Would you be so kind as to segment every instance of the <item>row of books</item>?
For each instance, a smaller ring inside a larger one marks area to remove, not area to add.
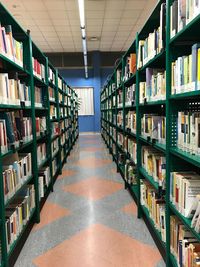
[[[164,49],[165,43],[165,19],[166,7],[164,2],[162,5],[161,3],[160,16],[160,23],[159,27],[149,34],[145,40],[139,40],[138,49],[137,68],[139,69],[143,67],[146,63],[152,59]]]
[[[47,130],[46,117],[36,117],[36,136],[40,136],[40,135],[45,133]]]
[[[54,157],[54,156],[59,150],[59,140],[57,137],[55,140],[51,142],[52,157]]]
[[[40,164],[42,164],[42,162],[46,160],[47,156],[47,150],[46,143],[40,143],[42,144],[38,144],[37,149],[37,163],[39,168]]]
[[[55,90],[51,87],[49,85],[48,89],[49,93],[49,99],[50,101],[54,101],[55,103]]]
[[[172,95],[182,93],[194,91],[200,89],[200,43],[197,43],[192,46],[192,50],[191,54],[178,57],[176,60],[171,63],[171,84],[172,92],[171,90]]]
[[[50,177],[51,177],[50,173],[50,169],[47,165],[47,167],[44,167],[40,169],[38,174],[39,190],[39,199],[40,199],[45,196],[45,190],[49,187],[50,181]]]
[[[9,206],[8,205],[5,211],[6,221],[5,226],[6,230],[7,250],[8,252],[10,249],[11,245],[15,242],[25,226],[29,220],[32,213],[35,207],[35,191],[34,186],[32,183],[31,185],[27,185],[18,195]]]
[[[62,147],[65,143],[66,135],[64,132],[61,136],[61,145]]]
[[[166,140],[166,118],[167,117],[154,114],[143,114],[143,116],[141,120],[141,135],[148,138],[149,137],[152,139],[156,140],[160,143],[165,144]]]
[[[125,167],[125,179],[128,184],[132,185],[136,185],[137,183],[137,168],[133,161],[129,160],[126,160]]]
[[[2,153],[6,153],[11,146],[13,145],[17,148],[21,142],[26,142],[31,141],[33,137],[32,132],[32,119],[29,117],[23,117],[23,112],[24,111],[21,110],[17,111],[0,113],[0,134],[1,132],[0,139],[1,149]]]
[[[162,100],[166,99],[166,74],[164,70],[160,69],[146,68],[146,81],[144,82],[140,82],[139,85],[139,99],[140,103],[144,103],[146,102]]]
[[[147,208],[148,209],[150,218],[153,220],[155,228],[161,233],[162,241],[166,243],[166,224],[165,205],[165,200],[159,196],[157,194],[156,190],[151,185],[148,181],[144,180],[142,182],[141,180],[140,191],[140,197],[141,205]]]
[[[175,205],[176,209],[184,216],[188,218],[193,218],[195,212],[197,208],[198,202],[196,199],[197,195],[200,194],[200,175],[192,171],[185,171],[181,172],[172,172],[170,176],[170,198],[171,202]]]
[[[56,106],[51,104],[50,107],[50,119],[58,118],[57,117],[57,110]]]
[[[35,76],[41,80],[45,81],[45,68],[44,64],[40,63],[36,58],[32,57],[32,61],[33,71],[34,76]]]
[[[183,267],[185,266],[190,267],[198,267],[200,262],[200,246],[199,242],[192,234],[185,225],[181,222],[179,218],[174,215],[170,217],[170,248],[171,252],[177,260],[178,266]]]
[[[119,127],[123,127],[123,111],[118,111],[117,116],[117,124]]]
[[[2,170],[3,168],[3,174],[4,194],[4,199],[5,203],[14,195],[21,186],[25,183],[27,179],[31,177],[32,173],[32,160],[31,153],[15,153],[12,155],[5,158],[7,159],[3,159]]]
[[[35,95],[35,107],[42,107],[43,105],[43,92],[42,88],[36,86],[34,87]]]
[[[124,91],[120,90],[119,89],[117,99],[117,103],[118,107],[122,107],[123,105],[123,92]],[[112,103],[110,99],[109,106],[108,104],[109,108],[112,108]]]
[[[59,87],[62,91],[62,80],[58,75],[58,89]]]
[[[118,132],[117,135],[118,144],[123,148],[124,148],[124,135],[120,132]]]
[[[23,67],[23,42],[19,41],[21,40],[17,40],[13,37],[12,26],[10,25],[2,25],[0,22],[0,30],[1,28],[0,37],[0,53],[5,56],[18,65],[22,67]]]
[[[26,106],[30,106],[31,104],[30,86],[26,85],[26,83],[18,79],[18,73],[0,73],[0,104],[16,105],[18,106],[23,102]]]
[[[58,169],[58,165],[59,167],[58,162],[58,160],[56,156],[52,161],[52,175],[54,176],[56,173]]]
[[[129,111],[126,115],[125,120],[126,130],[130,131],[132,133],[136,133],[136,112],[134,111]]]
[[[56,136],[60,134],[60,130],[59,123],[57,122],[52,122],[51,125],[52,133],[52,137]]]
[[[116,85],[117,89],[121,84],[122,80],[122,70],[121,69],[117,69],[116,74]]]
[[[170,32],[171,38],[172,38],[180,31],[191,21],[197,16],[200,14],[200,1],[198,0],[175,0],[170,7],[170,13],[171,18],[170,25],[171,25]]]
[[[165,188],[166,170],[166,160],[165,155],[161,152],[155,149],[150,146],[142,146],[141,150],[142,160],[141,159],[142,166],[153,179],[154,181],[158,183],[160,187]]]
[[[125,88],[125,106],[130,106],[135,105],[136,89],[136,84],[132,84],[131,86]]]
[[[177,147],[181,149],[182,150],[195,155],[199,155],[200,153],[200,112],[184,111],[186,112],[178,112],[177,125]]]
[[[48,66],[48,81],[52,82],[55,86],[55,74],[50,66],[49,68]]]
[[[124,140],[125,144],[124,142],[124,148],[125,152],[129,153],[131,161],[132,160],[136,165],[137,163],[137,146],[136,139],[128,137],[129,136],[125,136]]]
[[[131,53],[129,56],[127,56],[124,69],[124,81],[128,80],[132,75],[136,73],[136,55],[135,53]]]

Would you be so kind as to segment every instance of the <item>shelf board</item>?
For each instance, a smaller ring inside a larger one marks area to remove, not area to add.
[[[57,156],[60,151],[61,150],[58,150],[55,152],[54,153],[52,156],[52,160]]]
[[[170,152],[174,155],[179,157],[180,158],[181,158],[186,161],[198,167],[200,166],[200,156],[196,155],[193,155],[178,148],[174,147],[172,148],[170,148]]]
[[[131,75],[131,77],[129,77],[125,82],[124,80],[124,84],[126,87],[132,85],[134,80],[135,80],[136,76],[136,72],[135,74]]]
[[[153,67],[159,65],[161,68],[160,64],[162,60],[163,61],[166,62],[164,61],[165,57],[165,50],[164,50],[158,54],[153,58],[146,63],[142,68],[138,69],[139,72],[143,72],[145,71],[147,67]]]
[[[2,158],[4,158],[10,155],[14,154],[14,153],[19,151],[32,144],[33,144],[33,140],[30,141],[25,143],[22,143],[24,144],[20,146],[16,148],[15,147],[12,151],[12,149],[8,150],[9,151],[4,154],[2,154]]]
[[[21,186],[14,194],[13,196],[8,199],[5,203],[5,207],[6,207],[11,203],[18,193],[20,193],[21,189],[22,191],[26,185],[33,179],[33,175],[31,175],[31,176],[26,179],[26,180]]]
[[[165,105],[166,104],[166,100],[158,100],[156,101],[151,101],[143,103],[140,103],[139,106],[142,107],[148,106],[161,105]]]
[[[183,223],[192,233],[199,242],[200,242],[200,234],[195,231],[194,228],[191,227],[191,219],[189,219],[183,216],[176,208],[173,204],[173,203],[170,202],[169,205],[170,208],[173,212]]]
[[[125,130],[125,132],[124,130],[125,134],[130,136],[136,138],[136,133],[134,133],[130,131]]]
[[[34,79],[34,83],[37,85],[42,86],[47,86],[47,83],[39,78],[37,76],[33,75]]]
[[[157,149],[158,150],[159,150],[165,153],[166,149],[166,144],[164,144],[157,142],[158,141],[152,142],[151,138],[149,141],[147,138],[148,137],[140,136],[139,135],[139,139],[147,144],[148,144]]]
[[[149,222],[154,230],[155,233],[160,242],[163,246],[164,249],[166,249],[166,245],[165,244],[162,240],[162,238],[161,234],[155,227],[154,221],[152,220],[149,214],[149,212],[147,208],[145,206],[141,205],[141,210],[142,208],[143,214],[144,214],[146,218]]]
[[[3,69],[16,70],[16,71],[25,73],[26,75],[30,75],[30,72],[23,67],[22,67],[7,57],[2,54],[0,54],[0,59],[2,60],[3,64]]]
[[[197,40],[195,39],[194,38],[196,34],[199,30],[200,19],[200,15],[198,15],[192,20],[180,31],[173,37],[170,40],[170,45],[176,43],[176,42],[185,41],[196,40],[194,41],[199,41],[199,39],[197,35]]]
[[[194,90],[196,91],[181,93],[172,95],[168,98],[171,100],[178,100],[189,99],[193,99],[199,97],[200,97],[200,90]]]
[[[128,105],[130,106],[126,105],[128,106],[124,106],[124,109],[136,109],[136,105],[131,105],[133,106]]]
[[[154,181],[153,177],[148,174],[146,170],[142,167],[141,168],[140,166],[139,171],[147,181],[149,181],[152,186],[158,191],[159,190],[159,186],[158,182]]]
[[[45,165],[49,160],[49,158],[47,158],[41,162],[38,166],[38,170],[39,169]]]

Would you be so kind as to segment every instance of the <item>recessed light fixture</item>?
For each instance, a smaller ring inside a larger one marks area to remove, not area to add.
[[[99,37],[95,36],[90,36],[92,37],[88,37],[88,41],[93,41],[91,42],[95,41],[99,41],[101,39]]]

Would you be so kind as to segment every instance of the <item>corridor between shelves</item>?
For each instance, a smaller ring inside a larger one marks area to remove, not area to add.
[[[137,218],[136,207],[132,198],[124,188],[123,180],[116,171],[116,167],[103,142],[100,135],[96,134],[80,135],[80,136],[66,164],[63,169],[63,173],[58,177],[54,187],[54,192],[50,194],[41,212],[41,224],[35,225],[24,246],[15,265],[17,267],[31,267],[35,266],[42,267],[109,267],[113,266],[126,267],[164,267],[165,265],[159,252],[143,220]]]

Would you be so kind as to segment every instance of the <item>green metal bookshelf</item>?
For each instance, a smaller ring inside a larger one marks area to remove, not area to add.
[[[0,16],[1,26],[11,25],[12,31],[12,35],[15,40],[23,43],[23,65],[19,64],[6,55],[0,52],[0,63],[1,73],[16,74],[17,79],[24,83],[30,90],[28,96],[30,98],[29,105],[23,99],[19,104],[5,103],[0,104],[0,114],[7,112],[18,112],[22,113],[24,117],[30,118],[32,127],[32,134],[30,139],[25,139],[17,145],[9,145],[6,151],[1,149],[0,154],[0,243],[1,241],[0,266],[6,267],[13,266],[26,239],[34,223],[40,223],[40,211],[48,195],[53,189],[53,185],[58,175],[62,173],[62,168],[67,161],[67,158],[78,137],[78,101],[77,96],[73,89],[68,90],[69,86],[63,78],[48,60],[49,59],[45,56],[31,39],[31,33],[24,31],[8,11],[0,3]],[[17,196],[23,192],[27,185],[33,185],[34,189],[34,198],[35,206],[31,210],[19,232],[15,239],[8,245],[8,231],[6,227],[6,223],[8,219],[6,214],[7,210],[15,201]],[[17,153],[31,153],[31,158],[32,172],[14,191],[8,198],[5,198],[5,185],[3,164]],[[40,198],[39,177],[39,172],[44,167],[48,167],[50,171],[50,182],[44,189],[44,196]],[[44,159],[38,159],[37,147],[41,144],[46,144],[46,154]],[[52,136],[52,122],[57,122],[58,126],[61,130],[57,136]],[[37,120],[40,121],[43,117],[46,127],[42,131],[38,129]],[[41,64],[40,75],[35,71],[35,59]],[[50,110],[51,105],[55,106],[57,115],[56,117],[51,117]],[[54,90],[55,99],[53,102],[49,94],[49,86]],[[52,142],[58,139],[58,146],[56,151],[52,151]],[[36,91],[41,93],[41,103],[37,103],[38,97]],[[49,67],[54,75],[54,79],[49,78]],[[53,164],[53,158],[57,161],[55,170]],[[73,105],[69,105],[72,101]]]
[[[176,143],[177,135],[177,112],[191,110],[199,111],[199,106],[200,94],[198,90],[172,95],[171,90],[172,86],[171,81],[171,64],[173,60],[180,56],[187,55],[191,49],[192,45],[200,41],[198,30],[200,26],[200,14],[194,18],[182,29],[170,39],[170,24],[172,20],[170,10],[175,0],[167,0],[158,2],[152,13],[139,33],[137,33],[135,39],[118,64],[102,89],[101,94],[101,118],[102,136],[116,164],[118,173],[120,172],[125,182],[125,188],[128,188],[137,205],[138,211],[138,218],[142,217],[145,221],[166,263],[166,267],[179,266],[177,260],[171,251],[170,246],[170,218],[174,214],[199,242],[199,235],[191,225],[191,219],[185,218],[177,209],[170,199],[170,178],[171,172],[179,171],[192,170],[199,172],[200,164],[200,159],[199,155],[194,155],[178,148]],[[127,62],[127,58],[131,53],[135,53],[138,61],[139,47],[140,40],[144,40],[152,32],[160,26],[160,11],[162,3],[166,3],[165,30],[165,44],[164,48],[141,67],[136,69],[135,73],[130,76],[126,77],[125,66]],[[162,194],[164,201],[165,199],[166,239],[163,243],[161,232],[157,229],[149,211],[146,206],[141,204],[141,195],[140,185],[146,180],[158,194]],[[165,80],[166,82],[166,98],[140,103],[140,90],[139,83],[145,81],[146,68],[157,68],[166,70]],[[147,146],[164,155],[166,159],[166,167],[165,190],[160,193],[160,186],[146,170],[142,167],[142,146]],[[166,143],[162,143],[143,135],[141,131],[142,126],[141,121],[143,114],[150,114],[155,113],[166,117]],[[125,150],[125,146],[119,144],[119,132],[124,138],[128,137],[137,140],[137,175],[136,184],[128,184],[125,178],[125,161],[131,157]],[[126,116],[129,111],[136,111],[136,132],[131,132],[126,126]],[[136,84],[135,101],[130,105],[125,105],[125,99],[126,87]],[[122,112],[123,119],[121,125],[117,122],[117,113]],[[119,96],[122,92],[122,103],[119,107]],[[120,72],[122,77],[118,78]]]

